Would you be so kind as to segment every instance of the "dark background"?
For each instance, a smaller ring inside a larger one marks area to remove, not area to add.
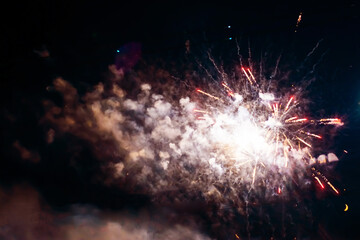
[[[185,40],[190,40],[192,50],[206,46],[228,45],[238,39],[243,47],[247,48],[248,41],[257,57],[261,51],[270,52],[275,56],[284,55],[282,61],[291,65],[299,64],[320,40],[317,59],[322,59],[314,74],[316,80],[309,90],[315,104],[314,109],[320,108],[328,115],[341,117],[345,123],[328,148],[335,151],[342,159],[335,168],[340,180],[337,184],[348,190],[335,201],[349,204],[350,211],[337,215],[326,210],[318,213],[332,219],[334,225],[337,229],[334,234],[349,239],[355,239],[359,214],[359,147],[360,69],[360,6],[358,1],[297,2],[221,1],[215,3],[183,2],[159,2],[55,1],[29,1],[27,2],[11,2],[9,6],[2,8],[0,45],[1,117],[2,134],[1,143],[2,162],[0,168],[0,182],[5,188],[22,181],[29,182],[38,188],[52,206],[57,207],[75,203],[89,203],[117,208],[130,205],[145,205],[148,200],[143,196],[133,196],[96,186],[87,186],[75,170],[58,161],[43,163],[36,167],[31,164],[22,162],[12,144],[19,139],[26,148],[41,152],[47,151],[41,134],[42,128],[38,123],[43,111],[40,101],[47,97],[46,87],[50,85],[55,77],[62,76],[84,92],[102,80],[109,64],[113,63],[118,48],[129,42],[139,42],[142,46],[142,57],[152,59],[159,58],[170,59],[177,54],[185,51]],[[50,57],[42,57],[33,50],[41,51],[44,47],[49,51]],[[302,11],[302,19],[295,33],[296,20]],[[63,191],[53,192],[54,185]],[[349,154],[342,153],[345,148]]]

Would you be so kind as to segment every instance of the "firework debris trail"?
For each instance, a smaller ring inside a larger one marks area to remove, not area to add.
[[[76,89],[60,77],[54,81],[54,88],[64,95],[64,109],[48,101],[44,102],[47,112],[43,121],[52,124],[51,132],[68,133],[88,141],[94,146],[94,154],[100,159],[103,169],[106,173],[103,180],[132,192],[150,195],[157,202],[165,201],[178,202],[196,198],[216,203],[219,208],[216,216],[223,216],[221,205],[231,205],[241,215],[249,217],[249,205],[256,204],[258,198],[270,201],[291,196],[294,187],[301,182],[314,159],[310,153],[313,141],[322,137],[306,128],[311,125],[343,125],[339,118],[330,118],[317,120],[301,117],[301,100],[299,96],[281,92],[268,92],[270,88],[263,79],[257,79],[261,74],[248,67],[242,65],[236,73],[236,79],[230,79],[221,68],[217,66],[210,54],[209,58],[222,80],[217,87],[210,85],[189,92],[167,84],[161,87],[161,91],[149,84],[144,74],[137,75],[139,84],[136,95],[128,93],[120,87],[121,81],[125,81],[124,75],[113,67],[109,68],[114,75],[110,88],[105,88],[104,84],[100,83],[80,100]],[[336,188],[325,178],[316,173],[313,168],[313,177],[324,188],[320,178],[336,192]],[[248,221],[247,230],[250,237],[249,222]],[[113,144],[107,145],[102,144],[109,141]]]
[[[302,19],[302,14],[304,13],[300,12],[297,20],[295,28],[295,32],[297,32],[299,25]]]

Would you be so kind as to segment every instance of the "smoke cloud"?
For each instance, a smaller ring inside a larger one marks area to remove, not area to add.
[[[62,240],[74,240],[85,239],[94,240],[98,239],[109,240],[122,239],[126,240],[135,239],[180,239],[208,240],[211,239],[194,228],[198,225],[193,222],[191,227],[177,223],[165,222],[161,212],[151,212],[146,210],[139,212],[130,212],[102,211],[92,206],[86,205],[73,205],[68,207],[66,211],[57,211],[51,208],[37,191],[29,185],[24,184],[5,189],[1,189],[0,194],[1,203],[0,212],[0,238],[6,240],[43,240],[47,239]]]

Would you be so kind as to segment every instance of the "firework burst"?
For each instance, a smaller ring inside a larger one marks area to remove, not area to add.
[[[209,211],[209,215],[214,221],[233,222],[235,216],[246,217],[246,232],[250,233],[252,223],[249,217],[254,215],[259,204],[277,202],[296,197],[301,198],[297,193],[309,187],[309,172],[322,189],[326,185],[334,190],[338,191],[312,164],[316,161],[312,154],[312,148],[322,137],[312,130],[319,125],[343,125],[339,118],[330,118],[318,120],[303,116],[301,93],[295,93],[270,91],[270,83],[251,68],[240,66],[230,78],[209,54],[209,58],[221,78],[212,85],[208,84],[200,88],[189,88],[190,84],[180,84],[186,86],[181,90],[173,85],[167,84],[158,89],[145,82],[152,75],[139,72],[136,76],[140,83],[135,94],[127,94],[120,86],[125,77],[113,67],[109,67],[115,77],[107,89],[100,83],[93,92],[87,93],[80,103],[75,89],[63,79],[57,79],[54,83],[55,89],[63,93],[65,106],[62,110],[46,101],[47,113],[45,117],[46,121],[51,123],[56,132],[67,132],[79,138],[88,140],[94,147],[92,151],[101,159],[102,178],[107,184],[111,183],[130,192],[145,194],[151,197],[158,204],[173,204],[190,201],[204,201],[215,206],[215,214]],[[168,78],[172,75],[163,70],[153,75]],[[209,71],[199,64],[210,76]]]
[[[301,116],[300,109],[301,101],[296,100],[296,95],[285,94],[288,98],[268,92],[262,92],[268,87],[259,84],[250,68],[241,67],[242,79],[240,77],[240,92],[235,92],[224,80],[221,84],[226,94],[225,98],[196,88],[197,93],[202,94],[210,100],[204,104],[204,109],[194,109],[197,119],[209,123],[205,126],[211,134],[211,138],[216,139],[215,145],[227,153],[222,166],[230,166],[238,171],[249,169],[248,179],[242,179],[243,182],[250,182],[253,189],[257,176],[261,176],[259,181],[266,181],[268,189],[281,189],[279,185],[284,185],[280,179],[286,176],[289,177],[288,181],[293,178],[291,169],[300,166],[304,169],[315,161],[311,153],[313,139],[322,139],[322,137],[308,130],[309,126],[324,124],[343,125],[339,118],[330,118],[315,120]],[[268,175],[269,169],[274,168],[278,169],[279,178],[273,175]],[[215,101],[215,105],[211,105],[210,101]],[[222,71],[221,76],[227,76]]]

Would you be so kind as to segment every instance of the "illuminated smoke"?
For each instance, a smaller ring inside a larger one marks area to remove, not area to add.
[[[160,239],[158,240],[177,239],[209,240],[210,238],[200,232],[196,229],[197,225],[194,221],[191,227],[176,223],[172,223],[166,222],[160,212],[152,213],[149,211],[143,211],[136,214],[124,211],[120,212],[113,211],[111,212],[101,211],[92,206],[84,205],[74,205],[61,213],[51,209],[38,192],[28,185],[18,185],[10,189],[0,189],[0,225],[0,238],[6,240],[36,240],[40,239],[69,240],[87,239],[92,240],[115,240],[119,239],[128,240],[132,240],[136,239],[143,240]]]
[[[62,79],[57,79],[54,83],[56,89],[64,94],[65,105],[64,109],[49,105],[46,119],[56,125],[59,131],[71,133],[78,137],[88,140],[94,144],[95,152],[99,158],[108,158],[106,154],[114,156],[111,161],[104,163],[113,169],[112,176],[107,176],[115,182],[129,178],[141,191],[154,196],[161,192],[176,189],[183,189],[189,193],[200,191],[205,198],[212,197],[216,184],[224,185],[234,190],[236,195],[243,191],[251,189],[257,190],[255,184],[266,185],[272,188],[282,184],[284,177],[291,174],[292,167],[304,168],[304,157],[306,148],[289,150],[286,157],[291,158],[292,166],[284,167],[286,160],[284,155],[278,153],[284,143],[275,142],[268,139],[268,128],[281,127],[277,121],[270,117],[269,111],[262,109],[258,110],[248,104],[258,104],[266,106],[256,100],[249,102],[243,102],[243,96],[238,95],[235,101],[230,104],[224,104],[212,101],[199,103],[179,93],[178,99],[174,100],[168,98],[163,95],[152,92],[151,85],[146,83],[141,84],[139,92],[135,98],[127,98],[125,91],[114,84],[109,92],[105,92],[103,84],[96,86],[94,91],[85,96],[82,103],[78,102],[78,98],[76,91],[69,83]],[[103,141],[108,140],[112,141],[112,149],[97,148],[97,144],[99,140]],[[209,113],[201,113],[201,120],[196,111],[201,105]],[[263,94],[263,101],[268,101],[272,94]],[[274,174],[269,175],[270,172],[278,172]]]

